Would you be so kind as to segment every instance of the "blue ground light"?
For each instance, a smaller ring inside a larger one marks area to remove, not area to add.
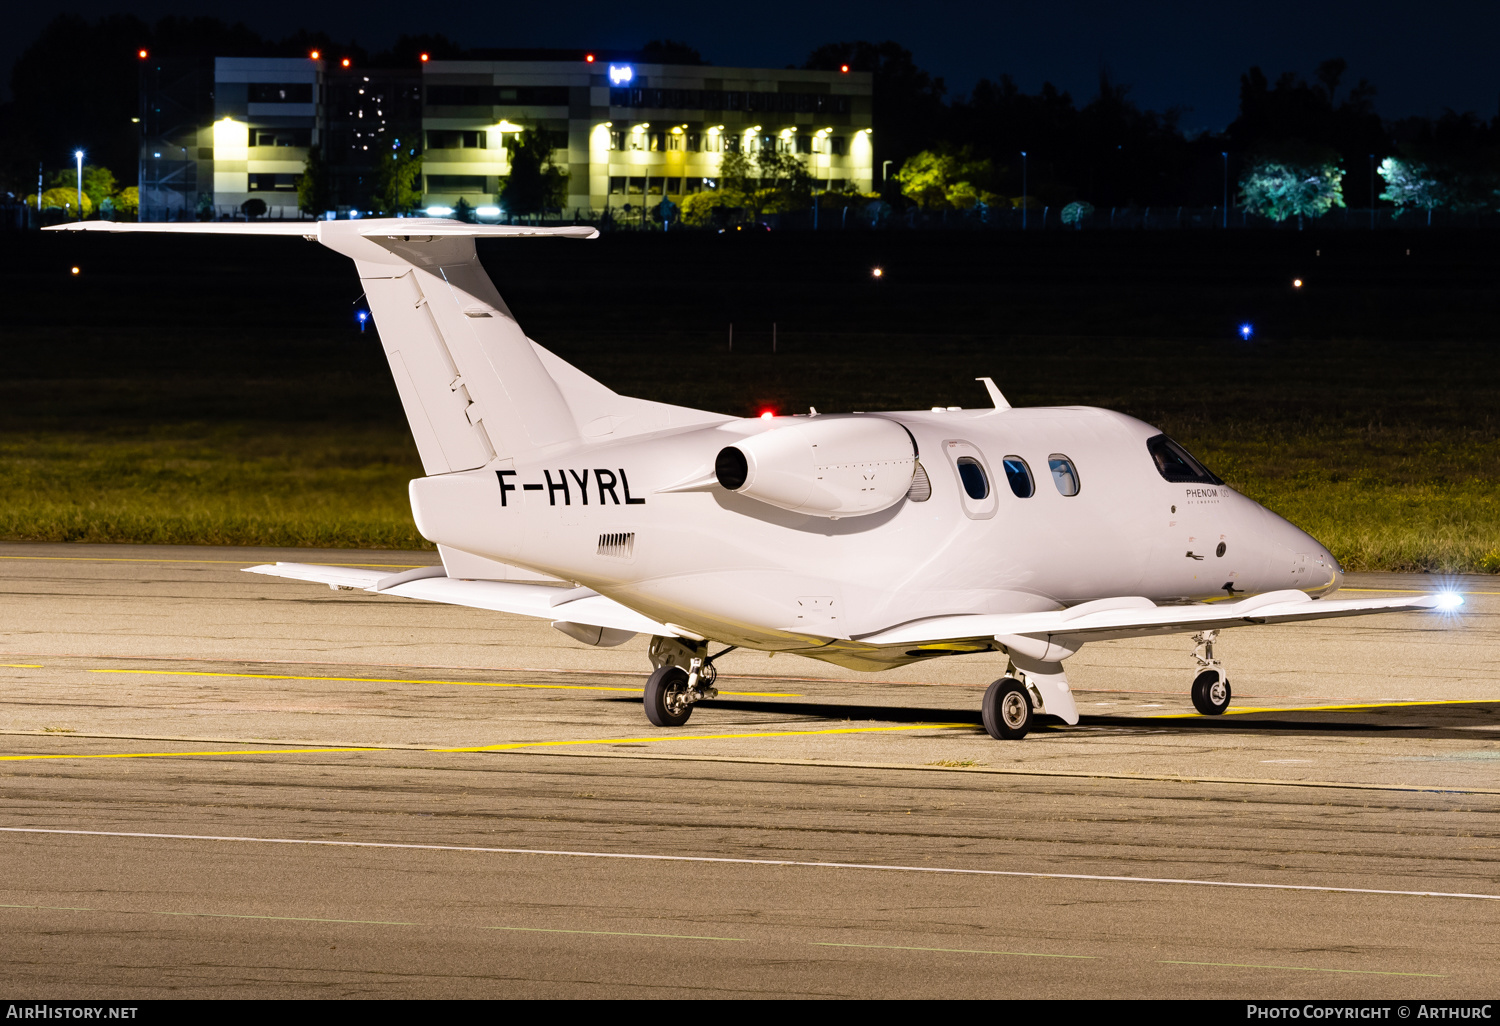
[[[1241,338],[1247,341],[1253,336],[1253,326],[1248,322],[1240,325],[1238,331]]]

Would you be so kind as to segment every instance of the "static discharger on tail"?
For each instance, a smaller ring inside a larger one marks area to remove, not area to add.
[[[595,237],[595,229],[476,226],[445,220],[383,219],[310,223],[71,224],[59,230],[302,235],[353,258],[426,474],[410,483],[410,499],[418,529],[438,546],[443,565],[401,574],[285,563],[248,568],[256,573],[543,618],[576,642],[604,647],[651,635],[644,710],[657,727],[683,725],[697,702],[714,696],[715,659],[732,648],[795,653],[857,670],[880,670],[925,659],[979,652],[1006,653],[1009,667],[983,698],[983,725],[996,738],[1023,738],[1039,713],[1078,722],[1063,663],[1088,642],[1168,634],[1192,636],[1192,701],[1203,714],[1223,713],[1232,699],[1229,680],[1213,651],[1220,629],[1404,610],[1453,610],[1460,596],[1339,599],[1342,570],[1320,542],[1227,486],[1177,443],[1142,421],[1095,407],[1012,408],[991,379],[981,378],[991,407],[890,413],[740,418],[620,396],[527,338],[476,258],[475,237]]]

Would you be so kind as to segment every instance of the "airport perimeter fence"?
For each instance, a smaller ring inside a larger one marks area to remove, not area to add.
[[[1241,207],[1127,206],[1074,211],[1064,220],[1064,207],[1040,205],[1027,209],[924,211],[914,207],[899,210],[882,201],[872,201],[863,206],[835,205],[762,215],[759,220],[741,215],[725,217],[710,225],[666,224],[642,214],[642,210],[577,213],[571,223],[592,223],[604,230],[643,231],[714,231],[750,227],[787,231],[896,231],[1051,232],[1074,231],[1295,231],[1305,229],[1355,231],[1449,229],[1500,229],[1500,212],[1462,213],[1446,210],[1397,212],[1394,208],[1338,208],[1319,218],[1290,218],[1280,222],[1255,215]]]
[[[689,225],[678,220],[662,221],[655,208],[636,205],[595,210],[555,211],[535,217],[502,219],[501,223],[548,225],[594,225],[603,231],[716,233],[727,230],[767,230],[796,232],[943,231],[997,232],[1212,231],[1218,230],[1289,231],[1305,229],[1351,231],[1500,229],[1500,212],[1464,213],[1447,210],[1397,212],[1394,208],[1338,208],[1320,218],[1277,222],[1250,213],[1242,207],[1128,206],[1075,210],[1064,220],[1065,207],[1039,205],[1023,210],[1018,208],[927,211],[914,207],[899,209],[880,199],[852,205],[820,201],[816,208],[762,214],[759,219],[737,210],[727,210],[708,225]],[[0,232],[27,231],[66,220],[58,210],[39,212],[19,202],[0,202]],[[218,209],[216,220],[244,220],[243,215],[227,207]]]

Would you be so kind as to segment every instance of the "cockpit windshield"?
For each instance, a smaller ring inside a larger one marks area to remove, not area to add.
[[[1159,434],[1147,440],[1147,447],[1158,471],[1165,481],[1176,483],[1190,483],[1222,485],[1224,481],[1206,468],[1179,444],[1164,434]]]

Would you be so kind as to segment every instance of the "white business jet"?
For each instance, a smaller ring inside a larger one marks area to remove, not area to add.
[[[390,595],[545,618],[568,637],[593,646],[616,646],[641,633],[651,636],[645,715],[660,728],[683,725],[697,702],[716,696],[714,660],[734,647],[794,653],[856,670],[881,670],[935,657],[996,650],[1008,656],[1008,669],[982,699],[983,724],[994,738],[1021,739],[1043,713],[1075,725],[1080,717],[1062,665],[1087,642],[1168,634],[1193,635],[1192,701],[1203,714],[1222,714],[1232,700],[1229,679],[1214,655],[1215,636],[1224,628],[1404,610],[1452,610],[1461,596],[1330,599],[1341,583],[1342,569],[1319,541],[1227,486],[1171,438],[1137,419],[1094,407],[1013,408],[988,377],[989,408],[740,418],[621,396],[528,339],[476,258],[474,238],[594,238],[595,229],[477,226],[434,218],[295,223],[70,224],[64,230],[303,235],[354,260],[426,474],[408,488],[415,522],[440,553],[442,565],[395,574],[293,563],[256,566],[250,572]]]

